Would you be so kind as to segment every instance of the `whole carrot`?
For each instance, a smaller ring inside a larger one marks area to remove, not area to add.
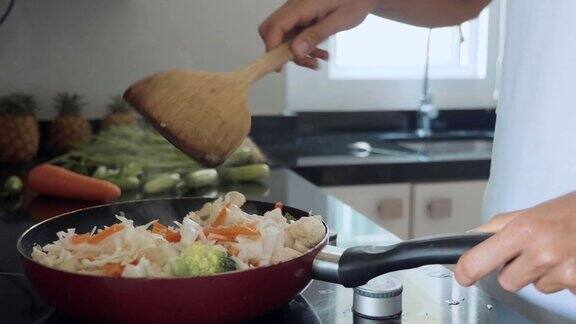
[[[52,196],[66,198],[73,198],[93,201],[108,202],[115,200],[121,195],[121,191],[119,187],[108,181],[93,178],[76,173],[61,167],[47,164],[42,164],[32,169],[28,175],[27,183],[32,190],[41,195]]]

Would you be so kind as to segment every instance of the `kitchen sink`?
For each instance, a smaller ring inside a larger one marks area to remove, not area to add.
[[[435,132],[430,136],[424,137],[420,137],[413,132],[392,132],[379,134],[378,136],[363,141],[355,142],[348,144],[351,154],[360,157],[366,157],[376,155],[411,158],[415,158],[421,161],[443,159],[489,159],[491,155],[493,132],[487,131],[480,131],[454,130],[456,131]],[[359,147],[364,150],[358,150]]]
[[[349,144],[350,153],[357,157],[370,157],[379,156],[382,158],[389,157],[415,159],[419,161],[439,160],[470,159],[490,159],[492,148],[492,141],[487,139],[441,140],[426,139],[414,140],[409,140],[396,140],[393,142],[380,143],[374,140],[372,143],[364,142],[357,142]],[[358,149],[359,146],[364,149]],[[385,148],[380,147],[385,145]]]
[[[427,137],[419,137],[413,131],[401,132],[360,132],[336,134],[322,134],[298,137],[293,142],[276,144],[269,147],[268,150],[271,154],[290,159],[298,166],[328,165],[381,164],[456,161],[487,160],[491,159],[493,131],[456,130],[454,131],[438,131]]]
[[[428,157],[437,156],[464,155],[473,156],[480,156],[485,155],[489,156],[492,152],[492,140],[474,139],[472,140],[449,140],[427,141],[404,141],[398,144],[401,147],[409,149]]]
[[[452,130],[448,131],[440,131],[432,133],[430,136],[423,137],[419,137],[415,132],[390,132],[382,133],[377,136],[377,139],[383,140],[400,141],[408,140],[429,141],[449,140],[468,139],[480,139],[491,140],[493,137],[493,131],[463,130]]]

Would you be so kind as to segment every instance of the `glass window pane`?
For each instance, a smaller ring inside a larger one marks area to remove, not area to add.
[[[428,32],[427,28],[416,27],[371,15],[360,25],[353,29],[337,34],[336,39],[336,65],[343,67],[387,67],[400,68],[405,67],[409,68],[422,67],[425,60],[426,40]],[[467,51],[460,48],[460,34],[457,27],[434,28],[431,38],[431,66],[459,66],[463,57],[467,58]],[[469,27],[462,30],[469,33]]]

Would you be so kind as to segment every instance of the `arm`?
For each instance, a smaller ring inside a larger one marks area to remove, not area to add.
[[[381,17],[413,25],[431,28],[458,25],[479,15],[482,9],[488,5],[491,0],[436,0],[432,1],[412,0],[383,0],[380,5],[376,7],[373,13]]]
[[[325,51],[317,48],[317,45],[328,37],[340,31],[352,28],[360,24],[368,14],[373,13],[383,17],[419,26],[434,27],[454,25],[475,17],[491,0],[288,0],[285,4],[266,19],[259,27],[260,34],[266,45],[267,50],[276,47],[288,38],[293,38],[291,48],[295,56],[295,62],[302,66],[313,68],[318,67],[317,58],[326,60],[329,54]]]

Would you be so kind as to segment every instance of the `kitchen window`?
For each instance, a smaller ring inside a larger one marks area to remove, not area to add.
[[[290,64],[287,69],[287,106],[289,111],[404,110],[417,109],[421,98],[426,52],[426,42],[429,30],[370,15],[362,24],[353,29],[339,33],[325,42],[322,46],[330,51],[331,59],[326,63],[322,63],[318,71],[312,71]],[[441,108],[475,108],[496,106],[495,91],[499,58],[501,13],[503,2],[494,0],[478,17],[459,26],[432,29],[430,36],[430,87],[434,103]]]

